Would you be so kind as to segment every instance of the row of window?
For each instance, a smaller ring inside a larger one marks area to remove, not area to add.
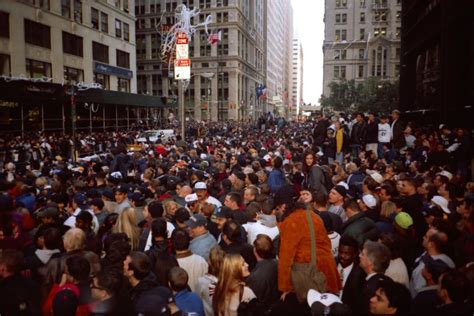
[[[346,60],[347,58],[347,50],[345,49],[337,49],[335,50],[334,51],[334,60]],[[358,52],[358,59],[364,59],[366,58],[365,54],[366,50],[364,49],[359,49]],[[400,52],[401,52],[400,48],[396,48],[395,53],[395,58],[400,58]]]
[[[335,41],[346,41],[347,39],[347,30],[343,29],[344,30],[335,30]],[[375,27],[374,30],[373,36],[375,37],[380,36],[387,36],[387,28],[385,27]],[[365,32],[365,28],[361,28],[359,31],[359,40],[365,40],[366,36]],[[401,37],[401,28],[397,26],[396,30],[395,35],[394,33],[396,39],[400,39]]]
[[[26,75],[30,78],[52,77],[52,67],[51,63],[30,59],[25,59]],[[66,82],[73,84],[84,81],[84,73],[82,69],[73,68],[73,67],[64,66],[63,77]],[[11,76],[10,56],[2,54],[0,54],[0,75],[4,75]],[[94,73],[94,82],[99,83],[106,89],[110,89],[110,76],[104,74]],[[118,78],[118,91],[130,92],[130,80],[122,78]]]
[[[387,22],[387,12],[374,12],[373,18],[373,22]],[[347,24],[347,13],[339,13],[335,15],[335,23],[338,24]],[[365,23],[366,19],[365,16],[365,12],[360,12],[359,21],[361,23]],[[401,11],[397,11],[396,14],[396,21],[400,21],[401,19]]]
[[[348,0],[335,0],[335,4],[336,8],[347,8],[348,4]],[[374,0],[374,5],[376,6],[383,7],[381,6],[386,7],[387,5],[387,0]],[[365,8],[366,6],[366,0],[358,0],[359,3],[359,5],[361,8]],[[397,5],[401,5],[401,1],[403,0],[396,0]],[[354,0],[354,4],[357,1],[357,0]]]
[[[51,49],[51,44],[50,27],[42,24],[25,19],[25,42],[34,45],[46,48]],[[62,36],[63,52],[69,54],[81,57],[83,57],[83,38],[79,36],[62,31]],[[93,59],[99,61],[106,63],[109,63],[109,55],[108,46],[92,41],[93,55]],[[125,68],[130,68],[130,58],[129,53],[116,49],[116,65]]]
[[[386,77],[387,75],[386,71],[387,69],[380,64],[373,64],[372,66],[371,75],[375,77]],[[346,79],[346,66],[343,66],[338,65],[334,66],[333,71],[334,79]],[[357,65],[356,72],[356,78],[364,78],[365,76],[365,66],[363,65]],[[398,64],[394,65],[394,76],[396,77],[400,75],[400,66],[401,65]]]

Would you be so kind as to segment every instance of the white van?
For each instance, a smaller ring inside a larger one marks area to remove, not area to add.
[[[137,142],[141,143],[142,142],[144,143],[149,142],[154,143],[159,139],[164,143],[177,139],[173,129],[164,129],[162,130],[149,130],[142,133],[140,135],[137,139]]]

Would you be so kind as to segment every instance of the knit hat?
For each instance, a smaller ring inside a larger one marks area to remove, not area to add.
[[[407,229],[413,225],[413,220],[411,216],[408,213],[404,212],[399,212],[395,217],[395,223],[403,229]]]
[[[333,189],[335,191],[343,197],[346,197],[347,193],[347,189],[342,185],[338,185],[340,184],[336,185]]]

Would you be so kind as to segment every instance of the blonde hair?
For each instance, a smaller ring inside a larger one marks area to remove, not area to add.
[[[63,244],[66,251],[67,252],[84,249],[86,245],[86,236],[83,230],[82,230],[78,228],[70,228],[64,235],[63,240]]]
[[[173,204],[176,208],[175,212],[180,206],[179,205],[179,204],[172,200],[168,200],[163,203],[163,206],[166,214],[169,214],[169,210],[172,206]]]
[[[137,224],[136,214],[134,208],[125,208],[118,218],[113,230],[114,233],[125,233],[129,237],[132,250],[138,249],[138,245],[140,236],[140,230]]]
[[[230,299],[235,293],[239,291],[241,286],[244,285],[244,277],[242,271],[243,257],[239,254],[226,254],[224,257],[221,268],[219,272],[218,279],[213,298],[213,304],[214,314],[218,316],[224,315],[227,308],[230,303]]]
[[[381,209],[380,216],[389,219],[392,214],[396,213],[396,205],[394,202],[388,201],[384,201],[381,205]]]
[[[217,277],[218,276],[221,269],[225,254],[225,252],[218,246],[216,246],[211,249],[208,262],[209,264],[208,269],[208,273],[212,275]]]

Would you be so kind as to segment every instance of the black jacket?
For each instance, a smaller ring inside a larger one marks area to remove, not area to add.
[[[327,120],[323,119],[318,122],[317,123],[313,131],[313,145],[316,146],[322,146],[322,145],[327,134],[327,128],[329,127],[329,123]]]
[[[364,145],[366,144],[367,130],[367,125],[364,120],[363,122],[358,122],[352,127],[351,136],[351,143],[353,144]]]
[[[359,261],[355,261],[352,269],[347,279],[343,289],[343,294],[341,298],[342,302],[350,307],[354,315],[356,315],[360,306],[358,302],[359,300],[361,290],[365,282],[366,273],[362,269],[359,265]]]
[[[367,133],[366,142],[370,144],[371,143],[378,143],[378,124],[375,120],[374,122],[368,122],[367,125]]]
[[[402,148],[406,145],[406,142],[404,133],[405,127],[403,123],[398,119],[393,126],[393,133],[392,137],[393,137],[392,143],[397,150],[401,149]]]
[[[279,297],[280,297],[278,289],[278,261],[275,259],[266,259],[257,263],[255,267],[250,275],[246,280],[246,284],[251,288],[257,297],[259,301],[269,306],[274,303],[278,301]]]
[[[366,240],[376,240],[378,237],[378,232],[374,222],[366,216],[364,212],[360,212],[348,219],[342,226],[343,236],[346,235],[350,236],[357,240],[360,246],[362,246]]]
[[[257,262],[255,256],[253,252],[253,247],[249,244],[246,242],[234,242],[230,244],[226,244],[222,239],[219,245],[225,253],[232,254],[240,254],[244,259],[249,266],[249,271],[252,271],[254,267],[255,267]]]
[[[0,315],[10,316],[33,315],[41,315],[40,302],[41,297],[38,294],[39,290],[33,282],[18,275],[13,275],[0,281]]]
[[[356,315],[370,315],[369,309],[370,305],[370,299],[374,296],[376,291],[378,288],[378,284],[380,281],[389,279],[391,278],[383,274],[379,273],[374,275],[370,279],[365,282],[360,290],[360,294],[358,298],[359,305],[357,309],[359,313],[353,313]]]
[[[412,226],[414,227],[417,240],[421,242],[428,228],[428,226],[422,213],[423,204],[423,200],[421,196],[416,194],[410,196],[406,196],[402,201],[402,211],[408,213],[412,217],[414,225]]]

